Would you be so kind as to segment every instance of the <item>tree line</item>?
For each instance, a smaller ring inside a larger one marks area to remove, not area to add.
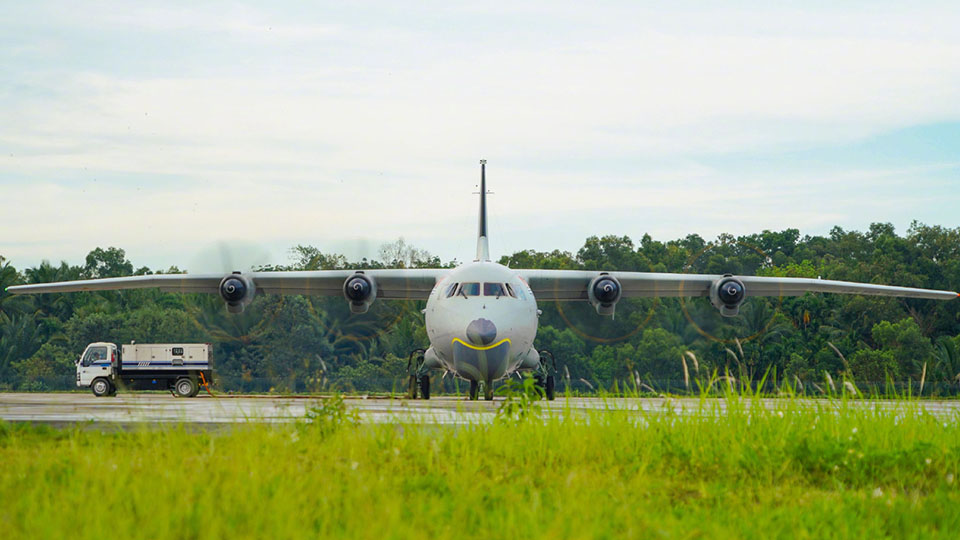
[[[402,389],[410,351],[428,345],[422,314],[423,302],[376,301],[367,314],[353,315],[342,297],[258,295],[242,315],[229,315],[218,296],[141,290],[12,296],[3,289],[16,284],[181,272],[177,267],[157,271],[132,265],[121,248],[110,247],[91,250],[82,265],[43,263],[18,270],[0,255],[0,390],[53,390],[74,388],[74,361],[89,342],[213,342],[218,386],[223,391],[313,391],[335,386],[343,389],[382,390]],[[805,388],[820,388],[844,379],[870,384],[923,384],[941,395],[960,393],[960,302],[807,293],[802,297],[748,298],[737,318],[722,318],[706,299],[624,299],[618,304],[615,318],[600,317],[587,302],[540,302],[540,326],[535,346],[556,356],[563,383],[584,390],[625,386],[653,391],[690,388],[718,374],[753,382],[771,374]],[[615,235],[589,237],[577,252],[523,250],[498,261],[513,268],[638,271],[806,277],[950,290],[960,290],[960,230],[914,223],[900,236],[890,223],[874,223],[864,232],[833,228],[827,236],[801,236],[797,228],[740,236],[722,235],[710,242],[695,234],[662,243],[645,234],[639,241]],[[291,248],[289,263],[262,267],[257,270],[449,267],[455,266],[400,240],[382,247],[377,259],[356,261],[306,245]],[[449,389],[457,383],[438,375],[438,384]]]

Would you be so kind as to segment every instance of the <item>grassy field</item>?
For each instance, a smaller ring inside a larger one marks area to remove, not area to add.
[[[360,424],[333,399],[315,408],[304,421],[293,425],[246,424],[229,430],[195,433],[179,427],[107,433],[86,429],[61,430],[0,423],[0,530],[3,538],[571,538],[862,537],[956,537],[960,528],[960,419],[925,415],[916,402],[899,402],[893,410],[869,409],[829,400],[814,404],[784,400],[780,410],[760,410],[746,398],[732,400],[726,413],[716,412],[716,401],[705,399],[697,414],[602,412],[577,418],[549,417],[514,400],[512,411],[491,424],[453,427]]]

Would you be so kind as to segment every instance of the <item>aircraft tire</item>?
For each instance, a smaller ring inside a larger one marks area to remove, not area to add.
[[[430,379],[428,375],[424,375],[420,377],[420,392],[423,400],[430,400]]]
[[[553,401],[555,398],[555,378],[553,374],[547,375],[545,383],[545,389],[546,399],[549,401]]]
[[[407,399],[416,399],[417,395],[417,377],[414,375],[410,375],[408,382]]]
[[[492,383],[484,385],[484,399],[487,401],[492,401],[494,397],[494,392]]]
[[[476,381],[470,381],[469,398],[472,401],[476,401],[479,396],[479,383]]]
[[[544,398],[546,394],[546,385],[544,377],[537,373],[534,377],[534,390],[537,394],[538,398]]]

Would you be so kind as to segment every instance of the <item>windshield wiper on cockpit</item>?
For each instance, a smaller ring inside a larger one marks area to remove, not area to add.
[[[468,297],[462,287],[458,290],[457,294],[463,296],[466,300]]]

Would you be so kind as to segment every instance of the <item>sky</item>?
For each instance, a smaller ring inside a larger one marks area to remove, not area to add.
[[[953,228],[960,222],[960,11],[954,2],[598,2],[354,2],[37,2],[7,2],[0,27],[0,254],[19,268],[62,259],[77,265],[94,247],[121,246],[136,266],[223,271],[222,245],[250,263],[289,263],[289,248],[302,243],[355,258],[376,256],[379,244],[401,238],[446,260],[471,260],[475,252],[478,161],[487,158],[491,247],[494,258],[523,249],[576,251],[588,236],[610,234],[671,240],[695,233],[707,238],[797,227],[804,234],[826,234],[834,226],[864,231],[872,222],[892,222],[902,234],[913,220]]]

